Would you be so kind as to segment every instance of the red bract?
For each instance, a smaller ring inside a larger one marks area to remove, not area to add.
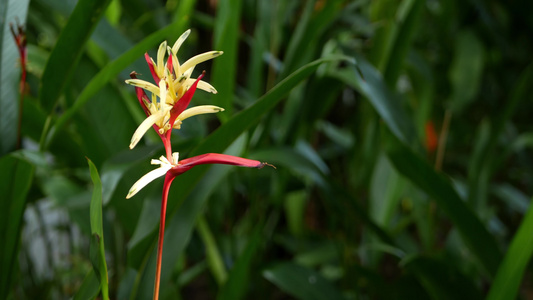
[[[266,163],[255,160],[248,159],[224,154],[213,153],[204,154],[181,160],[178,164],[168,171],[167,174],[170,173],[175,176],[181,175],[193,167],[198,165],[209,164],[222,164],[239,166],[259,169],[264,167],[265,165],[272,166]]]
[[[176,120],[183,111],[187,108],[190,103],[195,92],[199,81],[204,77],[205,73],[205,70],[196,80],[180,99],[175,103],[171,111],[171,116],[169,122],[171,126],[172,127],[173,127]]]
[[[152,102],[150,100],[143,89],[139,87],[134,87],[136,92],[137,97],[142,108],[145,113],[146,116],[148,117],[150,114],[148,107],[145,105]],[[137,73],[133,70],[130,74],[130,78],[135,79],[137,79]],[[158,127],[157,127],[156,131],[160,128]]]
[[[156,85],[158,85],[160,80],[160,79],[155,70],[154,64],[151,58],[148,54],[149,53],[145,53],[145,60],[146,60],[151,73],[154,79]]]

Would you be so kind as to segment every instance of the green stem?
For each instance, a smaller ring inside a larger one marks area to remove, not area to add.
[[[208,265],[216,281],[219,286],[223,286],[227,278],[227,273],[221,256],[212,233],[210,230],[206,220],[204,216],[199,216],[197,223],[197,229],[200,236],[205,245]]]
[[[52,114],[50,114],[47,118],[43,127],[43,128],[39,143],[39,149],[42,153],[46,148],[47,137],[50,129],[50,128],[52,121]]]

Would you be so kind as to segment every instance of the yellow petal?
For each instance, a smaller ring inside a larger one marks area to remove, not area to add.
[[[129,148],[133,149],[140,140],[142,137],[150,127],[151,127],[162,117],[160,112],[151,115],[144,120],[139,126],[132,137],[131,142]]]
[[[187,38],[192,30],[189,29],[183,33],[176,41],[172,48],[172,51],[175,55],[179,50],[179,49],[183,43]]]
[[[197,106],[189,108],[184,111],[179,115],[177,119],[182,121],[190,117],[201,114],[214,113],[224,111],[224,109],[220,107],[211,105],[200,105],[202,106]]]
[[[198,83],[197,88],[214,94],[217,94],[217,90],[211,85],[208,83],[204,81],[200,80]],[[186,84],[187,86],[191,86],[196,80],[197,79],[187,79]]]
[[[160,94],[159,87],[158,87],[152,83],[139,79],[129,79],[125,81],[128,84],[142,88],[147,90],[153,93],[154,94],[158,95]]]
[[[200,63],[219,56],[223,54],[223,51],[208,51],[210,52],[203,53],[195,56],[186,61],[185,63],[181,65],[181,70],[187,71],[190,68],[195,66]]]
[[[165,53],[167,46],[167,42],[165,41],[160,44],[157,54],[157,73],[160,78],[164,76],[165,62]]]
[[[168,164],[161,164],[161,166],[160,167],[156,169],[151,171],[140,178],[130,189],[126,197],[126,199],[128,199],[132,197],[149,183],[158,178],[165,175],[168,170],[172,168],[172,165]]]
[[[160,93],[159,95],[161,104],[166,103],[167,95],[166,78],[166,76],[159,81],[159,89]]]
[[[172,153],[173,163],[172,161],[173,165],[177,165],[179,160],[179,153],[177,152],[173,152],[175,153]]]

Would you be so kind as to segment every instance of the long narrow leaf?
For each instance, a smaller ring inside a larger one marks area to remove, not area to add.
[[[250,238],[243,252],[239,257],[237,261],[234,265],[229,274],[228,279],[223,287],[221,288],[217,297],[218,300],[235,300],[242,299],[245,295],[248,288],[248,282],[251,269],[252,259],[256,256],[261,244],[262,238],[261,230],[262,228],[262,224],[258,224],[255,230],[250,236]]]
[[[7,153],[15,148],[17,137],[17,131],[19,103],[19,89],[20,74],[19,55],[15,41],[10,31],[10,24],[16,26],[17,22],[21,22],[20,26],[25,24],[29,0],[5,0],[0,2],[0,137],[0,155]]]
[[[524,275],[525,270],[533,254],[533,240],[530,235],[533,231],[533,205],[530,204],[529,209],[522,222],[515,236],[512,241],[510,246],[499,268],[494,281],[487,298],[488,300],[507,299],[516,299],[518,291]]]
[[[90,206],[91,241],[90,254],[91,261],[93,265],[94,272],[100,283],[100,287],[104,299],[109,299],[108,292],[108,283],[107,266],[105,258],[104,236],[103,231],[102,206],[102,186],[98,172],[94,164],[89,159],[88,161],[91,178],[94,185],[94,188]]]
[[[483,225],[479,219],[461,199],[449,181],[443,175],[436,172],[429,163],[416,154],[408,147],[393,136],[394,135],[388,135],[387,154],[393,164],[398,171],[434,199],[438,205],[450,219],[457,228],[463,239],[467,245],[485,269],[491,276],[495,275],[499,263],[501,259],[501,253],[494,239]]]
[[[456,266],[445,260],[436,258],[417,255],[407,259],[402,263],[405,269],[409,272],[413,272],[418,279],[432,297],[432,299],[483,299],[481,293],[475,286],[471,278],[467,277],[455,268]]]
[[[54,48],[49,58],[43,74],[40,91],[40,101],[45,111],[51,112],[55,106],[67,81],[72,75],[86,43],[106,8],[111,0],[80,0],[73,11]]]
[[[96,298],[100,290],[100,287],[99,282],[95,274],[93,269],[91,269],[84,279],[81,286],[80,287],[76,293],[74,297],[74,300],[91,300]]]
[[[263,276],[284,291],[298,299],[305,300],[317,300],[322,299],[326,300],[339,299],[344,299],[341,293],[329,282],[318,273],[308,268],[292,263],[283,263],[267,269],[263,272]]]
[[[18,159],[11,155],[7,155],[0,159],[0,238],[2,245],[0,248],[0,299],[7,299],[14,275],[17,258],[23,214],[26,206],[26,196],[31,185],[34,168],[31,164],[23,160]]]
[[[401,21],[397,34],[394,36],[394,40],[384,73],[385,80],[390,86],[394,86],[403,68],[403,64],[409,49],[411,45],[411,41],[414,34],[418,27],[418,21],[425,3],[423,0],[413,0],[411,1],[403,1],[401,5],[409,5],[407,12]]]
[[[356,57],[357,65],[351,65],[341,70],[331,73],[332,76],[340,79],[344,82],[358,91],[366,97],[392,132],[403,142],[416,145],[416,132],[413,123],[405,110],[401,105],[401,100],[399,96],[390,90],[378,70],[363,58],[358,56]]]
[[[225,108],[225,114],[218,114],[219,118],[225,121],[229,119],[233,113],[233,104],[236,82],[238,59],[239,25],[242,2],[242,0],[222,0],[218,2],[218,8],[215,29],[215,49],[219,51],[224,51],[224,55],[213,62],[213,69],[212,84],[218,89],[218,94],[212,98],[215,105]]]

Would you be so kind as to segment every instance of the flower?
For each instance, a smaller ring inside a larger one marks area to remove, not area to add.
[[[138,99],[147,117],[139,126],[132,137],[130,145],[130,149],[134,147],[150,127],[154,128],[162,138],[165,134],[168,140],[172,128],[180,129],[182,121],[189,117],[200,114],[221,112],[223,108],[211,105],[205,105],[186,109],[191,100],[196,88],[213,93],[217,93],[216,89],[208,83],[201,80],[203,73],[196,79],[190,78],[195,66],[200,63],[224,54],[222,51],[211,51],[194,56],[181,65],[175,55],[190,33],[189,29],[177,39],[172,48],[167,46],[167,41],[161,42],[157,55],[157,64],[146,52],[145,57],[156,84],[136,78],[136,73],[132,72],[129,77],[133,77],[125,82],[135,86]],[[144,89],[152,93],[151,100],[146,94]],[[165,53],[169,54],[165,63]]]
[[[160,165],[160,167],[151,171],[140,178],[130,189],[126,198],[128,199],[132,197],[149,183],[158,178],[163,176],[168,173],[171,177],[171,180],[177,176],[182,174],[189,170],[195,166],[205,164],[220,164],[233,165],[260,169],[267,165],[275,168],[274,166],[267,163],[258,161],[224,154],[210,153],[196,156],[179,161],[179,152],[173,152],[171,161],[170,161],[162,155],[159,159],[152,159],[151,164],[156,165]]]
[[[142,176],[130,189],[126,198],[130,198],[152,181],[165,175],[162,197],[155,282],[153,299],[158,299],[159,293],[167,199],[171,184],[175,177],[184,173],[195,166],[205,164],[223,164],[247,167],[261,168],[269,164],[254,160],[222,154],[210,153],[196,156],[179,161],[179,152],[172,152],[172,147],[170,139],[173,128],[180,129],[183,120],[195,115],[223,111],[220,107],[209,105],[198,106],[187,109],[194,93],[197,88],[213,93],[218,93],[210,84],[201,80],[205,74],[205,70],[196,80],[190,77],[196,65],[202,62],[221,55],[223,51],[212,51],[197,55],[180,65],[176,54],[191,31],[189,29],[178,38],[172,48],[168,47],[166,41],[160,44],[157,56],[157,63],[145,53],[145,58],[152,74],[155,84],[136,78],[135,71],[130,74],[131,79],[125,82],[134,86],[140,104],[147,117],[139,126],[132,137],[130,148],[134,147],[150,127],[154,128],[162,140],[165,147],[166,157],[162,156],[158,159],[152,159],[150,163],[160,166]],[[147,96],[145,90],[151,92],[151,99]],[[165,52],[169,54],[165,63]]]

